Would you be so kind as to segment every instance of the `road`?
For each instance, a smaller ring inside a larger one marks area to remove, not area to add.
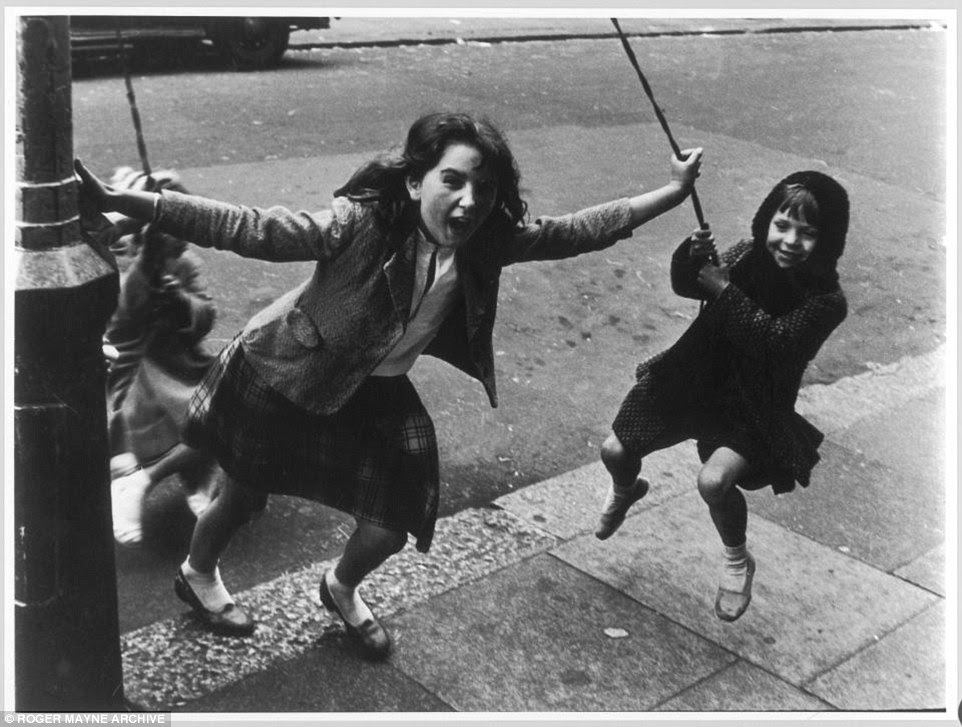
[[[568,21],[556,39],[505,43],[490,42],[490,23],[457,43],[336,47],[337,24],[321,36],[304,37],[277,70],[238,74],[205,58],[135,69],[134,84],[152,166],[176,168],[194,192],[247,204],[319,209],[357,163],[400,140],[411,120],[428,109],[455,107],[486,113],[506,130],[521,167],[523,187],[533,215],[560,213],[663,184],[670,151],[617,39],[589,36],[604,23],[585,20],[581,39]],[[852,227],[841,271],[851,316],[823,349],[805,380],[825,383],[937,347],[945,339],[945,31],[937,28],[906,29],[897,25],[883,29],[716,35],[662,35],[634,39],[634,48],[681,145],[707,149],[698,195],[722,247],[745,235],[762,195],[784,174],[802,168],[824,169],[843,181],[853,197]],[[669,252],[696,224],[689,204],[641,228],[634,237],[603,253],[555,263],[535,263],[507,270],[503,278],[495,341],[501,407],[491,410],[478,384],[430,359],[418,363],[412,375],[438,426],[441,450],[443,514],[452,513],[593,461],[638,361],[672,343],[695,315],[695,306],[672,295],[666,281]],[[348,531],[345,517],[311,503],[276,497],[265,515],[241,533],[223,560],[230,587],[241,589],[337,551]],[[123,631],[181,611],[170,590],[170,579],[184,552],[190,521],[172,487],[163,486],[151,500],[151,548],[117,555]],[[78,67],[73,88],[75,152],[102,176],[119,164],[138,164],[122,77],[107,67]],[[308,265],[270,265],[206,250],[210,289],[221,311],[211,346],[223,345],[254,312],[309,274]],[[533,34],[530,27],[502,21],[494,27],[509,35]],[[396,37],[410,37],[419,27],[416,18],[394,26]],[[434,20],[431,38],[440,37],[442,21]]]

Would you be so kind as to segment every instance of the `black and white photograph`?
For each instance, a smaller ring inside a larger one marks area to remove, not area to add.
[[[957,357],[957,12],[952,4],[895,8],[703,7],[86,6],[5,6],[5,258],[4,720],[183,723],[551,721],[672,724],[820,723],[959,724]]]

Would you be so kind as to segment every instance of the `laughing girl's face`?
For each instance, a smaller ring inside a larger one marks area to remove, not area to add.
[[[769,227],[767,239],[767,248],[780,268],[787,269],[794,268],[809,258],[817,243],[818,235],[817,228],[791,215],[786,211],[778,211],[773,217]]]
[[[481,226],[493,210],[497,196],[497,184],[480,151],[473,146],[462,143],[450,143],[436,166],[428,171],[421,180],[407,179],[407,187],[412,200],[419,201],[422,225],[434,242],[443,247],[456,248],[463,246]]]

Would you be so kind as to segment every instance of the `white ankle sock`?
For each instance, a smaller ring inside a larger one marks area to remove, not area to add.
[[[724,546],[724,551],[722,571],[720,579],[720,587],[726,590],[735,591],[742,591],[744,588],[749,566],[747,543],[734,547]]]
[[[111,480],[131,474],[141,467],[133,453],[126,452],[111,457],[110,462]]]
[[[204,607],[213,612],[220,612],[226,606],[235,602],[221,580],[218,566],[212,573],[204,573],[196,570],[190,565],[188,557],[182,565],[181,569],[190,586]]]
[[[326,575],[326,583],[345,620],[353,626],[360,626],[363,622],[373,618],[373,614],[361,598],[357,590],[341,583],[334,574],[334,570],[330,569]]]

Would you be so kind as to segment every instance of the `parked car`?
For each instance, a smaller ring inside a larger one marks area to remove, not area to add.
[[[76,56],[112,54],[118,51],[118,30],[125,50],[130,52],[147,51],[161,47],[209,42],[232,63],[244,68],[256,68],[272,66],[278,62],[287,50],[291,31],[329,28],[331,19],[327,17],[264,17],[119,15],[115,16],[73,15],[70,19],[70,34],[72,51]]]

